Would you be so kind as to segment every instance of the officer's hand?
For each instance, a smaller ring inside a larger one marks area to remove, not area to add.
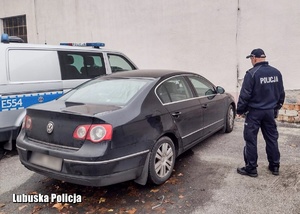
[[[274,118],[277,118],[279,113],[279,110],[278,109],[274,109]]]

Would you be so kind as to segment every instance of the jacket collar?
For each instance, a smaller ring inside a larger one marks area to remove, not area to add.
[[[268,61],[262,61],[264,62],[259,62],[254,65],[253,67],[255,67],[263,65],[268,65],[269,64]]]

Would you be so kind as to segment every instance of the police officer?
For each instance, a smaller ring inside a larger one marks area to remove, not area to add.
[[[280,158],[280,154],[278,146],[278,133],[275,118],[277,117],[278,111],[284,103],[285,95],[283,84],[282,76],[279,70],[269,65],[267,61],[265,61],[266,55],[262,49],[258,48],[253,50],[250,55],[246,57],[251,59],[252,66],[254,67],[246,72],[237,105],[237,112],[238,116],[245,116],[244,131],[244,141],[245,139],[244,155],[245,167],[237,168],[237,172],[242,175],[247,175],[253,177],[257,177],[257,161],[258,157],[257,150],[257,135],[260,127],[266,144],[266,151],[269,164],[269,169],[273,175],[279,175]]]

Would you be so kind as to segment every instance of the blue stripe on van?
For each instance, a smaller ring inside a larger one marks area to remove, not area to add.
[[[56,91],[54,92],[37,93],[27,94],[21,94],[4,96],[0,96],[0,112],[4,111],[8,111],[22,109],[26,108],[34,104],[42,103],[50,101],[60,97],[63,93],[62,91]]]

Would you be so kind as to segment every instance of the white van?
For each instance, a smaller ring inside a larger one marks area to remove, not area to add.
[[[0,51],[0,149],[12,150],[13,141],[17,137],[25,112],[25,108],[31,105],[46,102],[57,98],[65,92],[89,79],[101,75],[109,74],[120,71],[137,69],[137,67],[130,59],[120,52],[106,50],[99,47],[105,45],[102,43],[64,44],[57,46],[17,43],[11,43],[7,34],[1,36]],[[84,45],[94,47],[77,47]]]

